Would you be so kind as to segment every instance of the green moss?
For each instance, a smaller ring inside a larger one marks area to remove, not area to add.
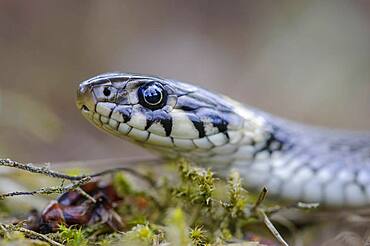
[[[179,246],[185,246],[189,245],[190,241],[190,239],[188,233],[188,227],[186,222],[184,213],[181,208],[175,208],[170,211],[166,220],[166,235],[167,241],[173,244],[175,244]]]
[[[185,160],[180,160],[178,164],[179,166],[179,170],[182,182],[180,186],[174,190],[174,193],[177,197],[186,199],[193,204],[199,204],[203,206],[211,206],[212,201],[212,197],[215,187],[215,180],[214,175],[209,169],[207,170],[200,168],[194,167],[190,165]]]
[[[113,184],[116,189],[117,193],[121,196],[124,197],[127,195],[132,193],[132,188],[129,182],[126,177],[123,173],[119,173],[115,175],[113,179]]]
[[[131,230],[123,234],[122,241],[127,243],[129,244],[130,243],[134,245],[140,245],[147,246],[152,245],[157,241],[158,235],[156,235],[154,231],[150,228],[149,224],[145,224],[147,225],[138,225],[134,226]]]
[[[66,245],[69,246],[85,246],[89,245],[89,242],[87,237],[85,233],[81,228],[71,227],[67,227],[63,225],[61,225],[60,228],[60,236],[63,240]]]
[[[227,180],[217,179],[211,170],[192,166],[183,159],[175,163],[179,169],[174,171],[163,168],[163,175],[156,177],[151,174],[146,181],[129,178],[127,173],[117,173],[113,179],[114,186],[123,200],[116,210],[121,216],[125,227],[123,232],[113,232],[103,225],[98,225],[82,227],[67,227],[62,225],[59,232],[52,236],[57,241],[66,245],[74,246],[97,245],[159,245],[166,242],[181,246],[194,245],[220,245],[233,238],[243,239],[247,231],[247,225],[251,224],[260,225],[252,211],[254,202],[243,187],[238,173],[232,172]],[[155,182],[146,182],[150,179]]]
[[[190,234],[189,236],[193,244],[193,245],[197,246],[206,245],[208,244],[207,239],[206,233],[201,226],[196,226],[195,228],[191,229],[190,230]]]
[[[239,173],[235,172],[232,172],[229,178],[228,183],[228,200],[224,205],[228,210],[230,214],[230,216],[234,218],[238,217],[243,216],[246,208],[247,202],[248,199],[246,190],[242,187],[242,185]]]

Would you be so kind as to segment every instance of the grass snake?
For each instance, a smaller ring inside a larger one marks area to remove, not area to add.
[[[318,202],[325,205],[354,207],[368,205],[370,201],[370,134],[363,132],[350,132],[309,126],[282,119],[252,107],[246,106],[227,97],[186,83],[154,76],[117,72],[102,74],[86,80],[80,84],[77,94],[77,105],[87,120],[97,127],[116,136],[130,140],[169,159],[181,157],[212,168],[222,174],[234,169],[240,173],[248,187],[257,189],[266,186],[269,192],[278,197],[295,201]]]

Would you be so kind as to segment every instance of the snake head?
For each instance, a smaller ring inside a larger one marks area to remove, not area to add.
[[[231,134],[229,130],[238,130],[243,128],[243,118],[234,112],[232,104],[222,96],[210,92],[188,84],[159,77],[125,73],[108,73],[91,78],[81,83],[77,93],[77,106],[88,120],[97,127],[117,136],[127,138],[146,145],[150,145],[150,148],[162,147],[186,151],[190,149],[210,148],[228,143]]]

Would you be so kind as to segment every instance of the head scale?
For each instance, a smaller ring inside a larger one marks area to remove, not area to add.
[[[202,149],[207,150],[214,147],[224,145],[232,141],[231,134],[236,131],[241,131],[244,123],[243,117],[234,112],[235,105],[228,99],[191,85],[158,77],[135,74],[121,73],[107,73],[89,79],[81,83],[77,95],[77,106],[88,120],[97,127],[120,137],[126,137],[147,147],[163,153],[165,150],[167,157],[169,152],[175,154]]]

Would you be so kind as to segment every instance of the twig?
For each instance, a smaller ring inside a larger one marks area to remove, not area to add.
[[[253,210],[258,216],[262,218],[263,221],[266,226],[277,240],[283,245],[286,246],[288,246],[288,244],[283,238],[278,231],[274,226],[266,214],[265,210],[261,208],[260,207],[264,200],[265,200],[267,193],[267,189],[264,187],[260,193],[258,198],[256,202],[252,208],[252,212]]]
[[[46,242],[53,246],[63,246],[63,244],[57,242],[44,235],[38,233],[21,227],[13,226],[15,225],[0,224],[2,229],[7,231],[17,231],[22,232],[26,236],[30,238],[38,239]]]
[[[266,187],[263,187],[263,188],[258,197],[257,201],[256,201],[254,206],[252,207],[252,211],[255,211],[258,207],[259,209],[259,207],[265,199],[267,194],[267,190]]]
[[[0,225],[0,229],[3,233],[5,235],[2,235],[6,238],[10,237],[9,236],[9,233],[7,229],[1,224]]]
[[[279,212],[283,210],[290,209],[294,209],[309,210],[318,208],[321,205],[318,203],[309,203],[300,202],[296,203],[285,206],[276,205],[272,207],[266,208],[264,210],[266,214],[273,214]],[[254,206],[252,209],[255,208]]]
[[[129,173],[135,176],[148,182],[150,185],[155,186],[156,182],[154,180],[147,176],[133,169],[126,167],[118,167],[116,168],[110,169],[99,172],[89,175],[92,178],[101,176],[114,173],[121,171],[124,171]]]
[[[266,214],[263,210],[259,210],[259,213],[263,220],[263,221],[267,227],[273,235],[281,244],[285,246],[289,246],[288,244],[283,238],[278,231],[271,222]]]
[[[88,160],[76,161],[72,161],[54,162],[50,163],[50,166],[57,169],[64,168],[62,169],[71,168],[75,168],[76,166],[82,168],[87,168],[95,170],[103,170],[102,167],[108,166],[112,168],[119,167],[129,167],[133,165],[137,165],[139,163],[146,166],[149,165],[153,165],[158,166],[164,164],[163,159],[150,157],[151,158],[139,157],[125,157],[121,158],[117,158],[99,159]]]
[[[48,195],[51,194],[67,192],[73,190],[77,189],[82,185],[90,181],[91,179],[90,177],[86,177],[82,179],[70,185],[69,185],[62,187],[47,187],[32,191],[18,191],[1,194],[0,195],[0,200],[4,199],[7,197],[17,196],[26,195],[34,195],[38,194],[39,195],[44,194]]]
[[[96,199],[83,190],[81,187],[77,187],[76,189],[80,194],[84,196],[88,199],[94,203],[98,202],[96,200]]]
[[[38,167],[31,163],[25,164],[21,163],[8,159],[0,159],[0,166],[15,168],[27,171],[32,173],[36,173],[48,176],[50,177],[77,181],[87,176],[83,175],[85,176],[72,176],[61,173],[51,170],[46,167]]]
[[[18,191],[0,194],[0,200],[4,199],[7,197],[27,195],[45,194],[47,195],[57,193],[61,193],[77,189],[81,194],[85,196],[92,201],[96,203],[95,199],[90,196],[85,192],[81,189],[79,189],[80,186],[88,182],[93,178],[103,176],[109,174],[115,173],[120,171],[124,171],[129,173],[147,182],[152,186],[155,186],[155,181],[149,177],[137,171],[127,167],[118,167],[101,171],[99,172],[88,175],[71,176],[63,173],[52,170],[47,167],[38,167],[31,163],[26,164],[15,161],[8,159],[0,159],[0,166],[15,168],[29,172],[34,173],[45,175],[50,177],[55,178],[72,181],[73,184],[63,187],[47,187],[32,191]]]
[[[23,170],[34,173],[45,175],[50,177],[68,180],[73,181],[78,181],[88,177],[92,178],[101,176],[121,171],[127,172],[144,180],[146,180],[152,186],[156,183],[152,179],[145,175],[144,175],[137,171],[127,167],[119,167],[102,171],[88,175],[71,176],[60,172],[54,171],[46,167],[38,167],[31,163],[25,164],[8,159],[0,159],[0,166],[15,168]]]

